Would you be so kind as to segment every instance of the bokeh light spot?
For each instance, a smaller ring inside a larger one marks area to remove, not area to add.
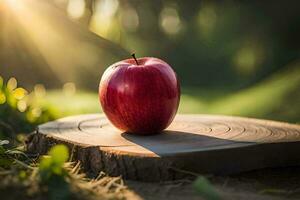
[[[27,108],[27,105],[26,101],[22,100],[20,100],[19,102],[18,100],[17,107],[20,112],[25,112]]]
[[[197,18],[198,24],[200,28],[201,33],[205,35],[206,36],[210,34],[214,29],[216,25],[217,20],[217,16],[215,7],[213,5],[203,4],[203,6],[200,10]]]
[[[118,42],[118,41],[120,37],[120,32],[117,27],[118,27],[118,24],[116,24],[116,20],[114,20],[114,17],[117,11],[119,6],[119,2],[116,0],[103,0],[99,1],[100,0],[96,1],[94,13],[91,20],[90,25],[90,29],[95,33],[105,38]]]
[[[64,5],[68,4],[68,0],[54,0],[54,2],[58,5]]]
[[[36,84],[34,87],[34,92],[35,96],[41,98],[45,96],[46,94],[46,90],[44,86],[45,85],[40,84]]]
[[[85,1],[83,0],[69,0],[67,8],[67,10],[69,17],[76,19],[80,18],[84,15],[85,11]]]
[[[256,69],[260,66],[264,59],[264,52],[262,46],[257,44],[256,45],[254,41],[252,41],[252,45],[245,45],[239,49],[236,53],[233,58],[233,63],[235,67],[239,74],[244,75],[249,75],[256,71]]]
[[[163,9],[160,15],[160,25],[163,31],[168,34],[177,34],[180,30],[182,26],[182,22],[181,21],[178,13],[176,9],[171,7],[168,7]]]
[[[42,112],[41,108],[37,107],[33,108],[31,112],[33,117],[36,118],[40,117],[40,116]]]
[[[27,96],[28,92],[23,88],[18,88],[13,91],[13,96],[18,100],[20,100],[25,97],[26,94]]]
[[[7,88],[12,91],[13,90],[17,87],[17,82],[16,78],[13,77],[9,79],[7,83]]]
[[[65,83],[63,86],[63,93],[67,96],[73,96],[76,92],[76,85],[72,82],[68,82],[70,83]]]
[[[128,8],[124,10],[121,15],[121,21],[122,25],[126,30],[131,31],[136,31],[139,25],[139,17],[137,11],[133,8]]]

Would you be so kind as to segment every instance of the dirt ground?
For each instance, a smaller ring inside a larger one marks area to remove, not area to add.
[[[233,200],[244,199],[267,200],[295,199],[300,199],[300,167],[291,167],[287,168],[267,169],[254,171],[228,176],[208,176],[208,178],[216,188],[223,200],[224,199]],[[198,199],[202,199],[200,195],[195,190],[192,184],[194,180],[188,179],[175,181],[156,183],[149,183],[133,181],[126,181],[126,185],[133,193],[128,194],[128,199],[164,200],[166,199],[171,200],[177,200],[186,199],[191,200]]]

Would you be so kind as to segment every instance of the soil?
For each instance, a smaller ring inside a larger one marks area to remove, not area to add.
[[[222,199],[235,200],[241,199],[270,200],[300,199],[300,167],[291,167],[289,168],[283,168],[259,170],[228,176],[207,176],[207,177],[215,187]],[[126,186],[136,195],[131,194],[129,199],[164,200],[166,199],[171,200],[176,200],[187,199],[191,200],[202,199],[200,195],[195,190],[193,186],[193,179],[185,179],[176,181],[156,183],[151,183],[132,181],[125,181]]]

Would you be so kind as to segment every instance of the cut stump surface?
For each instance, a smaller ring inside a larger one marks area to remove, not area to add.
[[[61,119],[41,125],[28,141],[27,148],[29,152],[42,154],[46,153],[51,146],[58,143],[64,143],[70,148],[73,160],[79,160],[87,173],[96,176],[101,170],[113,176],[122,175],[124,178],[147,181],[171,180],[182,177],[182,172],[225,174],[269,167],[278,167],[300,165],[300,125],[272,121],[238,117],[206,115],[177,115],[172,124],[160,134],[149,136],[140,136],[123,133],[112,126],[104,115],[81,115]]]

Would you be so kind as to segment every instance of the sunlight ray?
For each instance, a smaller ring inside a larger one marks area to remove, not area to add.
[[[103,67],[104,49],[105,51],[105,56],[109,52],[112,56],[125,55],[126,51],[116,45],[114,45],[90,32],[86,29],[82,29],[79,23],[72,21],[66,17],[65,13],[52,5],[48,2],[35,0],[20,1],[14,0],[6,0],[8,7],[16,21],[19,30],[27,44],[35,46],[53,72],[62,80],[67,81],[74,81],[77,67],[78,68],[84,68],[91,72],[98,68],[94,67],[98,65]],[[34,54],[34,52],[29,53]]]

